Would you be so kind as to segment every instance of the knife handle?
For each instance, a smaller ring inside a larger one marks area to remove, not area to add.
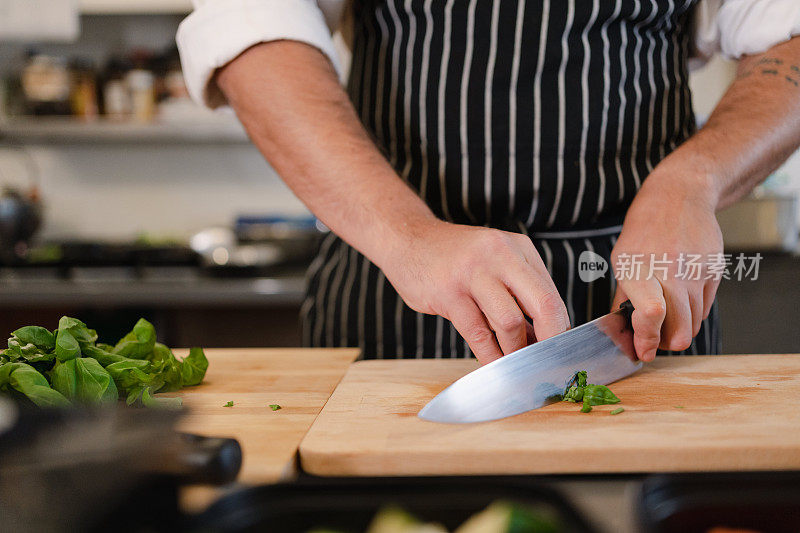
[[[633,329],[632,325],[632,321],[631,317],[634,310],[634,308],[630,300],[627,300],[620,304],[620,308],[622,311],[622,315],[626,318],[627,326],[631,329]]]

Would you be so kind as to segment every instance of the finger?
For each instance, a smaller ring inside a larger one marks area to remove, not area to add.
[[[660,348],[666,350],[679,351],[687,349],[691,345],[692,335],[692,313],[687,290],[682,285],[666,285],[662,287],[666,308],[666,315],[662,324]]]
[[[634,345],[638,358],[643,361],[651,361],[655,358],[661,337],[661,328],[666,315],[666,305],[661,284],[655,279],[644,281],[633,281],[626,284],[624,289],[634,308],[631,318],[632,325],[634,332]]]
[[[458,299],[449,306],[446,317],[451,321],[456,329],[467,342],[480,363],[485,364],[502,357],[503,353],[497,343],[494,332],[490,328],[485,317],[477,305],[471,298],[464,297]]]
[[[508,354],[526,346],[527,342],[527,332],[526,327],[527,321],[517,302],[505,286],[497,281],[490,285],[480,284],[473,291],[473,298],[488,321],[489,325],[495,334],[503,353]]]
[[[506,285],[516,299],[523,312],[532,319],[535,336],[537,340],[543,340],[563,332],[570,328],[570,322],[566,307],[544,265],[539,258],[538,265],[526,263],[510,267],[504,280]]]

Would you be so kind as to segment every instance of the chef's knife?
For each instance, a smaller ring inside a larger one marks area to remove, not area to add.
[[[476,370],[459,379],[434,398],[417,415],[426,420],[447,423],[466,423],[496,420],[535,409],[559,400],[568,382],[577,371],[586,370],[592,383],[606,385],[629,375],[642,367],[635,354],[631,322],[632,304],[628,300],[614,312],[550,338],[533,344],[503,357]]]

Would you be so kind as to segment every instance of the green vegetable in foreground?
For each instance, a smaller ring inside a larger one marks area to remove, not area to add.
[[[234,402],[233,401],[229,401],[225,403],[227,404],[222,405],[224,406],[222,407],[232,407],[234,406]]]
[[[603,385],[588,384],[587,371],[578,371],[569,382],[562,396],[563,401],[575,403],[582,403],[581,413],[586,413],[590,412],[593,406],[619,403],[620,399],[607,387]],[[622,410],[617,410],[611,414],[617,414]]]
[[[200,384],[209,364],[201,348],[192,348],[185,359],[179,361],[168,347],[156,341],[155,327],[145,319],[140,319],[129,333],[113,346],[97,342],[98,333],[79,320],[65,315],[59,321],[58,328],[52,331],[40,326],[25,326],[14,331],[8,341],[8,348],[0,352],[0,393],[21,399],[26,399],[39,407],[66,407],[74,404],[93,405],[112,403],[121,398],[128,403],[148,407],[180,407],[181,398],[155,398],[154,393],[177,391],[183,387]]]
[[[625,409],[621,407],[615,409],[610,412],[611,415],[616,415],[621,413],[625,411]]]
[[[281,405],[275,404],[268,405],[272,411],[276,411],[281,409],[283,407],[279,406]]]

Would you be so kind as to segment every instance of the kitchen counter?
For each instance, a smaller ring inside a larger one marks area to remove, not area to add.
[[[609,418],[607,405],[586,416],[572,404],[558,404],[492,424],[460,426],[434,424],[416,419],[415,412],[451,380],[474,368],[474,361],[370,361],[351,365],[359,353],[353,349],[208,349],[210,365],[205,383],[176,393],[191,411],[178,429],[203,435],[234,437],[243,445],[244,465],[237,484],[222,490],[196,486],[183,493],[184,508],[198,511],[225,492],[246,485],[271,483],[315,473],[325,475],[392,475],[482,472],[535,475],[535,482],[559,490],[603,531],[629,533],[637,531],[634,503],[648,469],[647,461],[685,461],[685,471],[705,471],[715,464],[731,467],[728,457],[741,466],[749,462],[761,468],[770,464],[796,465],[799,458],[794,445],[761,439],[764,454],[737,455],[735,439],[692,439],[693,431],[706,435],[725,423],[736,429],[725,434],[739,434],[751,415],[770,412],[765,429],[796,419],[790,404],[772,401],[774,393],[786,398],[785,389],[800,377],[796,370],[800,356],[745,356],[666,358],[614,387],[627,410],[621,415]],[[677,438],[672,433],[688,436],[684,452],[655,456],[645,452],[658,446],[658,438]],[[666,425],[670,431],[659,431],[649,439],[631,438],[631,432],[650,432],[654,424]],[[540,455],[540,460],[531,459],[550,443],[561,452]],[[691,445],[713,451],[694,459]],[[579,430],[592,438],[575,440],[564,437]],[[758,432],[748,431],[741,438],[759,440]],[[512,455],[504,458],[501,447],[511,448]],[[599,450],[591,444],[597,439],[605,443]],[[277,403],[283,408],[273,412],[268,405]],[[744,374],[750,385],[735,381]],[[561,448],[574,446],[568,457]],[[752,366],[762,364],[763,370],[755,373]],[[654,409],[663,414],[655,417],[648,415]],[[547,428],[535,422],[548,419]],[[298,446],[303,463],[298,465]],[[719,364],[728,370],[718,373]]]
[[[193,269],[182,269],[178,274],[163,268],[141,278],[121,268],[104,269],[83,269],[74,277],[65,279],[54,276],[32,276],[30,272],[8,269],[0,270],[0,300],[7,307],[60,306],[87,306],[126,307],[139,306],[172,307],[204,305],[223,306],[258,305],[300,305],[304,295],[304,280],[302,274],[274,277],[234,278],[216,278],[199,276]]]

